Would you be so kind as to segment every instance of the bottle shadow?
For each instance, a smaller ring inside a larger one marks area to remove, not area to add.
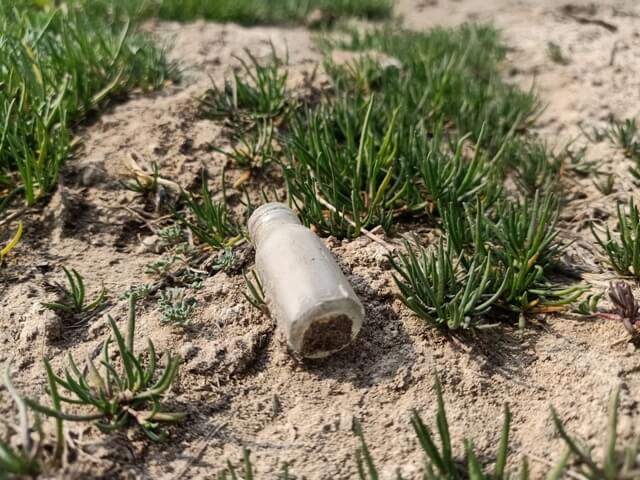
[[[365,310],[365,316],[361,330],[351,345],[327,358],[315,360],[305,360],[301,365],[309,374],[322,378],[331,378],[338,381],[352,384],[358,388],[368,387],[381,383],[387,383],[410,368],[416,362],[416,353],[413,340],[406,330],[396,311],[392,307],[392,294],[381,295],[374,290],[367,279],[352,273],[350,279],[356,293],[363,303]]]

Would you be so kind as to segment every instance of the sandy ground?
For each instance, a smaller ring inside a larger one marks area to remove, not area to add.
[[[181,354],[186,361],[166,403],[190,413],[165,444],[151,445],[133,431],[105,436],[90,427],[70,426],[83,453],[58,478],[210,478],[230,460],[240,460],[242,446],[250,448],[261,478],[273,478],[284,461],[299,478],[320,479],[351,478],[355,473],[353,454],[358,442],[352,431],[355,418],[361,422],[384,478],[393,478],[396,469],[416,479],[422,459],[408,420],[414,409],[430,422],[436,409],[432,374],[437,373],[443,383],[453,438],[470,437],[490,461],[498,441],[505,401],[513,411],[513,452],[530,455],[533,478],[539,478],[562,451],[548,408],[553,404],[569,429],[593,445],[602,444],[609,393],[619,385],[622,389],[620,439],[637,434],[640,415],[636,400],[640,387],[638,353],[617,323],[558,316],[533,322],[523,335],[509,326],[462,345],[427,328],[396,299],[383,247],[362,238],[349,243],[326,239],[367,308],[366,326],[352,348],[325,361],[304,363],[290,356],[270,320],[253,309],[243,297],[244,281],[241,275],[214,274],[196,293],[199,305],[193,322],[185,331],[160,325],[155,301],[142,304],[137,342],[152,337],[159,351],[171,349]],[[139,96],[117,106],[78,131],[83,146],[65,168],[58,190],[49,203],[26,216],[26,235],[13,261],[0,274],[0,362],[13,357],[16,384],[26,395],[41,396],[44,385],[43,356],[61,369],[68,351],[81,359],[109,334],[103,315],[108,313],[124,323],[126,304],[117,297],[131,285],[152,281],[144,266],[160,257],[144,245],[154,226],[141,201],[121,187],[129,154],[138,154],[147,166],[157,161],[163,176],[190,187],[203,165],[215,179],[227,161],[213,149],[228,145],[229,130],[222,123],[197,118],[197,99],[209,85],[209,75],[218,82],[245,47],[261,58],[269,54],[269,39],[279,50],[289,49],[292,86],[303,81],[322,58],[305,29],[243,28],[197,22],[183,25],[167,23],[146,26],[172,47],[171,55],[185,66],[186,82],[151,96]],[[547,107],[533,130],[557,148],[581,135],[580,127],[602,126],[609,115],[638,117],[640,105],[640,8],[635,1],[559,4],[553,1],[479,0],[400,0],[396,9],[406,27],[417,29],[474,21],[492,21],[502,30],[510,48],[504,75],[526,89],[533,84]],[[610,219],[616,200],[635,190],[626,173],[627,160],[608,143],[588,145],[588,159],[602,161],[602,171],[619,172],[614,193],[604,198],[590,180],[566,174],[567,201],[562,224],[566,237],[577,240],[567,261],[585,267],[587,280],[601,290],[613,276],[602,268],[586,224],[591,218]],[[63,281],[59,265],[73,266],[83,273],[93,293],[102,281],[112,295],[103,313],[85,324],[70,326],[40,306],[40,301],[56,299],[50,284]],[[567,66],[551,62],[546,52],[549,41],[558,44],[570,62]],[[3,397],[0,410],[3,415],[11,408]],[[251,252],[247,250],[243,266],[251,266]],[[573,147],[586,143],[579,137]],[[230,178],[241,174],[230,169]]]

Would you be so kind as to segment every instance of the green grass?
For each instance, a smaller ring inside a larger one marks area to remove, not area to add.
[[[404,253],[400,253],[396,258],[390,257],[391,264],[395,271],[394,279],[400,291],[400,297],[407,306],[422,318],[436,324],[445,324],[450,329],[477,327],[481,325],[479,321],[500,298],[507,284],[509,274],[505,275],[502,284],[497,284],[492,267],[490,254],[476,253],[467,269],[462,266],[462,259],[457,256],[449,242],[447,247],[441,239],[432,253],[422,249],[416,249],[406,242]]]
[[[62,268],[65,274],[69,287],[64,289],[64,295],[67,299],[66,303],[62,300],[57,302],[49,303],[43,303],[43,306],[56,312],[60,312],[66,314],[79,314],[85,312],[90,312],[96,309],[105,301],[106,294],[106,290],[103,285],[97,297],[90,303],[86,303],[86,291],[83,277],[73,268],[70,270],[63,266]]]
[[[349,116],[349,104],[345,103],[327,105],[306,113],[306,118],[294,124],[288,142],[287,154],[290,162],[285,166],[285,176],[291,201],[300,209],[304,221],[315,226],[323,232],[344,237],[360,236],[361,229],[381,225],[388,231],[392,229],[394,217],[393,210],[396,200],[406,189],[407,179],[398,178],[394,166],[397,158],[398,138],[394,131],[394,119],[389,125],[383,137],[378,140],[373,132],[372,121],[373,99],[371,99],[359,119]],[[329,205],[329,215],[325,214]]]
[[[550,312],[567,308],[587,291],[583,286],[559,286],[551,280],[554,265],[563,247],[557,240],[558,233],[555,227],[558,214],[558,205],[552,193],[542,197],[537,194],[533,198],[523,201],[502,199],[493,211],[487,212],[478,198],[475,206],[468,205],[464,208],[456,202],[440,204],[445,233],[436,247],[429,251],[406,244],[405,251],[390,257],[401,300],[420,317],[437,325],[445,325],[451,330],[473,328],[485,325],[487,318],[498,319],[511,312],[519,314],[520,321],[524,320],[523,314],[529,312]]]
[[[499,197],[504,179],[516,167],[525,168],[530,159],[529,150],[537,149],[546,162],[549,154],[532,142],[530,147],[521,146],[524,141],[514,139],[514,134],[524,128],[539,109],[536,97],[507,85],[500,79],[498,65],[505,52],[494,29],[480,26],[465,26],[451,30],[437,29],[424,33],[395,31],[387,29],[364,33],[353,33],[349,40],[336,43],[324,41],[327,51],[337,47],[359,51],[374,49],[397,59],[385,67],[370,58],[359,59],[347,65],[326,64],[334,84],[334,92],[318,105],[299,108],[297,116],[281,137],[288,161],[284,167],[290,201],[299,208],[304,221],[324,233],[343,238],[357,237],[363,228],[373,228],[379,225],[389,234],[399,219],[409,216],[419,217],[437,212],[437,203],[455,200],[459,202],[474,201],[478,195],[488,206]],[[508,161],[504,160],[506,150],[510,153]]]
[[[42,470],[41,462],[42,451],[40,437],[34,442],[31,431],[35,431],[42,438],[42,432],[37,417],[35,425],[30,424],[27,406],[14,387],[10,377],[9,364],[6,364],[3,375],[3,383],[16,405],[19,423],[17,427],[10,427],[11,429],[15,428],[14,432],[9,431],[4,439],[0,439],[0,480],[8,480],[14,478],[36,477]],[[11,440],[14,435],[19,437],[20,445],[16,448]]]
[[[288,72],[284,66],[287,62],[280,59],[276,54],[275,47],[271,45],[271,60],[261,64],[248,49],[244,50],[246,59],[240,56],[235,57],[240,63],[240,69],[232,73],[231,77],[226,79],[221,90],[214,83],[212,88],[206,92],[202,101],[202,110],[203,116],[213,118],[227,117],[237,120],[246,119],[251,122],[260,119],[272,119],[278,116],[286,115],[289,105],[287,91]]]
[[[628,209],[624,209],[621,203],[617,204],[618,231],[615,235],[607,225],[604,236],[598,233],[593,222],[590,226],[595,239],[607,256],[610,264],[616,272],[623,276],[627,276],[631,275],[640,279],[640,211],[631,197]]]
[[[271,0],[267,2],[259,0],[152,0],[146,2],[146,14],[155,16],[162,19],[184,21],[199,18],[220,22],[235,22],[247,25],[300,22],[305,20],[308,15],[315,10],[320,10],[327,22],[336,17],[352,16],[373,19],[382,19],[391,15],[392,1],[388,0]]]
[[[158,371],[158,357],[153,344],[149,339],[147,354],[135,354],[134,343],[136,325],[135,296],[130,296],[129,301],[129,314],[126,332],[123,334],[113,319],[109,317],[112,336],[102,344],[101,358],[97,366],[92,358],[87,359],[86,369],[80,369],[70,354],[69,365],[62,375],[57,375],[49,363],[45,360],[48,382],[48,391],[52,405],[46,406],[32,400],[27,400],[27,404],[36,411],[56,419],[61,430],[62,421],[94,422],[99,429],[107,432],[127,427],[132,422],[138,425],[147,437],[155,441],[164,439],[163,424],[178,421],[184,417],[184,413],[168,412],[161,410],[161,400],[175,380],[181,360],[170,353],[166,355],[164,370]],[[73,414],[63,411],[63,404],[89,408],[89,413]],[[111,343],[116,342],[119,364],[112,358],[110,348]]]
[[[115,29],[89,14],[66,13],[60,8],[40,9],[26,6],[27,2],[18,2],[19,8],[12,8],[4,2],[0,9],[0,154],[0,203],[6,207],[3,200],[19,193],[27,205],[31,205],[54,189],[61,166],[71,153],[76,142],[71,131],[72,127],[93,112],[100,110],[109,100],[123,97],[133,89],[152,90],[160,87],[168,80],[178,78],[176,67],[168,63],[163,51],[143,36],[132,32],[127,23]]]
[[[64,2],[69,8],[82,11],[89,9],[98,16],[113,21],[120,21],[125,18],[140,20],[150,17],[155,17],[163,20],[186,21],[201,19],[217,22],[232,22],[250,26],[258,24],[293,24],[308,23],[312,26],[328,27],[337,19],[345,17],[357,17],[375,20],[382,20],[391,16],[392,12],[393,0],[271,0],[267,1],[259,0],[143,0],[136,2],[125,0],[65,0]],[[51,4],[54,0],[38,0],[43,3]],[[315,12],[321,13],[319,17],[315,18]]]
[[[516,478],[527,480],[531,478],[526,455],[519,460],[513,458],[510,437],[512,415],[509,408],[505,405],[503,424],[496,446],[494,455],[477,451],[472,439],[466,438],[456,442],[452,439],[440,384],[436,381],[437,412],[435,420],[436,432],[431,429],[417,413],[412,416],[411,423],[424,459],[421,478],[428,480],[506,480]],[[610,397],[608,421],[602,459],[597,459],[583,443],[569,434],[557,413],[552,408],[552,416],[556,429],[566,448],[551,459],[550,466],[544,478],[548,480],[559,480],[563,478],[583,478],[587,480],[635,480],[640,473],[640,463],[637,456],[639,443],[637,438],[620,449],[616,438],[618,421],[619,392],[615,391]],[[380,470],[367,445],[361,426],[357,424],[356,433],[360,440],[360,447],[356,450],[355,461],[358,474],[357,478],[361,480],[375,480],[382,478]],[[217,476],[218,480],[258,479],[258,473],[252,464],[249,452],[245,450],[241,468],[229,463],[228,467]],[[278,478],[289,479],[295,478],[286,465]],[[401,480],[405,478],[398,474],[395,478]]]
[[[232,245],[242,238],[242,227],[234,221],[226,201],[224,187],[222,194],[222,200],[215,200],[209,189],[207,175],[203,174],[201,181],[200,195],[188,194],[186,198],[187,213],[176,212],[177,218],[185,227],[189,229],[198,240],[216,249],[222,249]]]

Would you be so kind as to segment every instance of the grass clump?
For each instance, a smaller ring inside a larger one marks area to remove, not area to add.
[[[446,243],[442,238],[433,251],[417,250],[407,244],[404,252],[390,258],[401,300],[420,317],[437,325],[445,325],[452,330],[480,327],[490,312],[500,316],[510,312],[518,313],[522,322],[523,314],[529,312],[549,312],[566,308],[586,291],[583,286],[557,287],[548,279],[562,246],[557,240],[556,222],[558,214],[558,203],[551,194],[544,196],[537,194],[528,201],[501,201],[492,212],[485,211],[479,198],[474,207],[463,207],[453,202],[441,204],[440,209],[443,215]]]
[[[392,119],[383,137],[377,140],[372,130],[372,111],[374,103],[373,97],[368,103],[362,117],[338,116],[338,110],[328,105],[307,113],[306,121],[294,124],[288,147],[289,164],[285,167],[285,175],[290,196],[294,204],[303,212],[302,217],[307,224],[313,224],[323,232],[344,237],[359,236],[362,228],[381,225],[387,230],[391,229],[393,222],[393,206],[403,191],[407,179],[399,178],[393,166],[397,159],[398,140]]]
[[[485,26],[468,25],[453,29],[433,29],[427,32],[410,32],[385,29],[361,33],[353,32],[350,39],[329,46],[364,52],[374,50],[389,56],[399,62],[399,67],[386,68],[378,62],[378,69],[369,69],[375,76],[369,90],[379,93],[383,100],[375,116],[388,120],[397,107],[404,113],[398,124],[406,130],[413,126],[424,127],[425,131],[431,133],[447,125],[454,128],[460,138],[470,131],[472,141],[477,141],[484,127],[485,133],[482,144],[494,153],[498,151],[509,133],[525,125],[538,108],[538,102],[534,95],[519,90],[504,83],[500,78],[498,65],[504,56],[505,50],[495,29]],[[354,66],[352,62],[346,66],[328,65],[338,90],[353,94],[358,92],[352,79]]]
[[[65,274],[69,287],[64,289],[64,294],[68,299],[67,303],[61,302],[43,303],[43,306],[53,311],[68,314],[79,314],[85,312],[90,312],[98,308],[104,301],[106,297],[106,290],[103,285],[100,292],[92,302],[87,304],[86,299],[86,291],[83,276],[73,268],[70,270],[63,266],[62,268]]]
[[[131,32],[127,23],[117,31],[92,16],[54,7],[39,9],[21,2],[18,9],[3,2],[0,12],[0,119],[0,202],[19,191],[29,206],[55,188],[60,167],[74,146],[70,130],[73,125],[104,105],[108,99],[122,96],[134,89],[150,90],[162,86],[166,80],[178,78],[175,67],[167,62],[162,51],[143,36]]]
[[[446,247],[442,238],[433,252],[429,253],[423,249],[416,250],[409,244],[405,243],[405,253],[401,253],[397,258],[390,257],[391,264],[395,271],[394,279],[399,289],[402,301],[421,317],[437,324],[444,324],[452,330],[479,326],[478,318],[485,314],[500,297],[506,285],[506,277],[502,284],[495,287],[490,254],[486,256],[479,254],[474,257],[468,269],[463,268],[461,259],[457,258],[450,243]]]
[[[32,439],[31,431],[34,429],[29,422],[27,406],[15,389],[11,381],[9,368],[8,364],[5,368],[3,382],[14,402],[18,411],[19,424],[12,436],[11,431],[15,427],[11,427],[5,439],[0,439],[0,480],[8,480],[14,478],[35,477],[41,473],[42,468],[40,460],[41,454],[41,443]],[[14,436],[19,437],[19,445],[15,446],[11,441]],[[39,423],[36,418],[35,430],[41,435]]]
[[[159,359],[152,341],[148,339],[148,350],[145,356],[134,352],[134,341],[136,324],[135,297],[131,296],[129,300],[129,315],[127,329],[124,335],[111,317],[109,319],[112,335],[102,346],[101,359],[98,366],[91,358],[87,358],[86,370],[81,371],[71,355],[63,376],[55,374],[49,362],[45,360],[48,380],[48,392],[53,406],[46,406],[32,400],[26,400],[31,409],[58,420],[61,429],[61,421],[93,422],[103,431],[111,431],[126,427],[132,419],[142,430],[147,437],[155,441],[161,440],[164,436],[160,426],[165,423],[178,421],[184,417],[184,413],[166,412],[161,410],[161,399],[175,381],[181,359],[170,354],[166,355],[164,371],[157,372]],[[89,407],[90,413],[78,415],[63,411],[63,404]],[[117,346],[120,368],[111,357],[110,346],[114,340]]]
[[[288,75],[287,70],[283,68],[283,63],[278,56],[272,44],[270,61],[263,63],[259,62],[249,50],[245,49],[247,60],[238,56],[234,57],[241,63],[240,71],[234,71],[230,79],[225,80],[224,87],[220,90],[214,83],[211,89],[206,92],[202,101],[202,115],[214,118],[227,117],[237,120],[242,118],[246,120],[271,119],[281,115],[286,115],[289,106],[286,86]]]
[[[302,220],[323,232],[341,238],[358,236],[362,230],[380,226],[388,233],[401,217],[433,214],[439,202],[467,203],[479,196],[488,205],[499,199],[506,172],[516,164],[526,164],[525,149],[510,148],[513,154],[507,163],[503,159],[507,147],[516,142],[513,135],[525,126],[538,107],[536,98],[503,83],[498,76],[498,64],[504,53],[495,30],[487,27],[466,26],[453,30],[438,29],[425,33],[384,30],[353,34],[347,42],[324,42],[328,51],[339,48],[356,51],[356,60],[341,65],[327,59],[327,68],[333,80],[335,94],[313,108],[301,109],[284,137],[286,154],[285,177],[291,202],[300,209]]]
[[[629,204],[628,212],[623,209],[621,203],[617,203],[618,234],[614,235],[608,226],[606,229],[605,238],[598,234],[593,223],[591,225],[591,230],[597,242],[607,255],[609,262],[616,272],[622,275],[632,275],[640,279],[640,212],[631,197]]]
[[[200,197],[189,193],[186,198],[188,215],[179,212],[175,213],[180,222],[186,227],[202,242],[216,249],[221,249],[232,245],[242,237],[242,229],[232,218],[223,194],[223,201],[214,200],[209,189],[207,175],[202,175]]]

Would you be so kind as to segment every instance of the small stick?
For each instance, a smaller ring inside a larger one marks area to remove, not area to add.
[[[24,207],[17,210],[6,217],[2,220],[0,220],[0,226],[2,226],[10,222],[14,219],[20,216],[27,211],[28,207]]]
[[[381,245],[390,252],[395,250],[395,247],[390,244],[386,242],[376,235],[363,227],[359,227],[363,234],[373,241]],[[343,219],[352,226],[356,227],[355,222],[342,213],[338,211],[335,207],[318,194],[317,198],[321,204],[340,216]]]
[[[619,47],[620,46],[618,41],[616,41],[611,51],[609,63],[608,65],[610,66],[614,66],[615,58],[617,54]]]

